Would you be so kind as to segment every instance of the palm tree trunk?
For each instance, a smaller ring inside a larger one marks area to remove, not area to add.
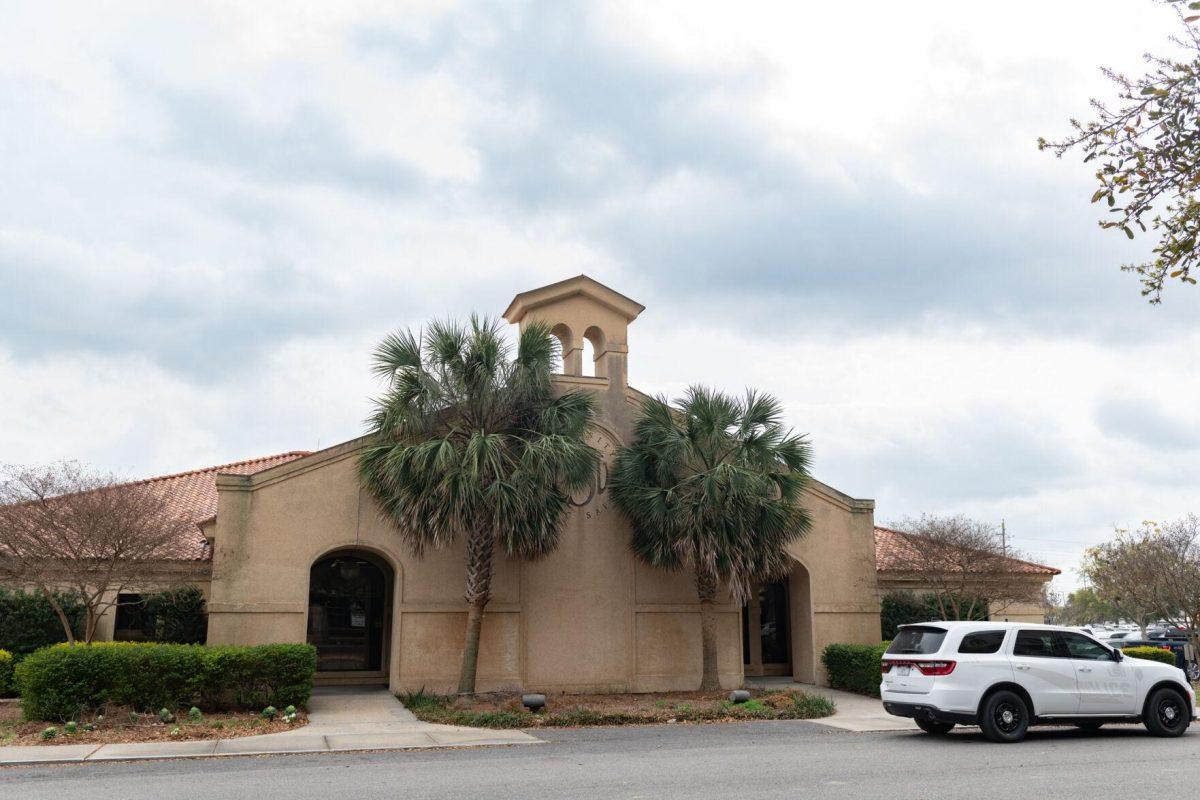
[[[711,569],[699,565],[696,570],[696,582],[700,604],[702,659],[702,676],[699,691],[716,691],[720,689],[718,666],[718,652],[716,622],[716,615],[713,607],[717,591],[717,580]]]
[[[467,585],[465,597],[468,604],[468,612],[464,648],[458,690],[459,694],[475,694],[481,630],[485,608],[490,598],[490,591],[494,545],[494,538],[489,528],[480,526],[471,532],[467,544]]]

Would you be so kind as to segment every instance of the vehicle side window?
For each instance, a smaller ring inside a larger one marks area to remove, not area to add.
[[[1063,632],[1062,635],[1071,658],[1085,660],[1111,660],[1110,651],[1094,641],[1080,634]]]
[[[992,654],[998,652],[1004,639],[1005,631],[998,630],[996,631],[986,631],[972,632],[964,635],[957,652],[964,654]]]
[[[1056,646],[1056,635],[1054,631],[1046,630],[1019,630],[1013,650],[1013,656],[1025,656],[1053,658],[1058,657],[1068,657],[1066,652],[1060,646]]]

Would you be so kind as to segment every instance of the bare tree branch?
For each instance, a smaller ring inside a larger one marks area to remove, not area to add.
[[[925,515],[918,519],[906,519],[894,527],[905,539],[899,551],[900,571],[935,597],[942,618],[948,620],[973,619],[989,612],[999,612],[1016,603],[1043,603],[1043,581],[1031,565],[1003,546],[995,527],[960,515],[942,517]]]
[[[68,642],[75,642],[75,635],[55,593],[65,589],[77,595],[85,605],[84,642],[93,641],[99,619],[117,604],[121,592],[144,582],[171,553],[175,543],[190,532],[194,522],[173,512],[166,497],[153,484],[119,483],[112,476],[89,472],[75,462],[63,462],[44,467],[8,467],[0,476],[0,580],[19,587],[33,587],[47,598],[63,625]]]

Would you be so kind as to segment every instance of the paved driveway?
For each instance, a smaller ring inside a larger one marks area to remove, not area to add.
[[[0,797],[40,800],[83,797],[93,800],[146,800],[186,795],[211,800],[363,800],[407,798],[520,798],[646,798],[650,800],[731,800],[743,798],[918,798],[922,800],[1035,797],[1039,800],[1068,800],[1125,792],[1113,786],[1112,776],[1134,774],[1153,764],[1153,777],[1136,783],[1166,796],[1190,797],[1200,781],[1200,731],[1175,740],[1154,739],[1131,727],[1086,737],[1073,730],[1036,730],[1019,745],[992,745],[970,730],[939,739],[911,731],[856,733],[800,721],[721,725],[695,725],[538,732],[549,743],[530,747],[249,758],[0,768]]]

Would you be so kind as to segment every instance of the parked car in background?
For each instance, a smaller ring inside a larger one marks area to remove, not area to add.
[[[1146,639],[1128,638],[1117,644],[1113,642],[1112,646],[1123,648],[1146,646],[1167,649],[1174,653],[1177,667],[1184,671],[1190,681],[1195,682],[1200,682],[1200,660],[1195,653],[1185,630],[1178,628],[1159,630]]]
[[[979,725],[986,738],[996,742],[1021,741],[1031,724],[1072,724],[1089,731],[1111,722],[1142,722],[1152,735],[1170,737],[1184,734],[1195,712],[1195,693],[1180,669],[1154,661],[1131,658],[1078,631],[1066,627],[1003,622],[934,622],[901,626],[881,661],[881,697],[886,712],[911,719],[927,733],[941,736],[960,724]]]
[[[1115,631],[1100,640],[1112,647],[1123,647],[1126,643],[1141,640],[1141,636],[1140,631],[1134,630],[1128,630],[1124,631]]]

